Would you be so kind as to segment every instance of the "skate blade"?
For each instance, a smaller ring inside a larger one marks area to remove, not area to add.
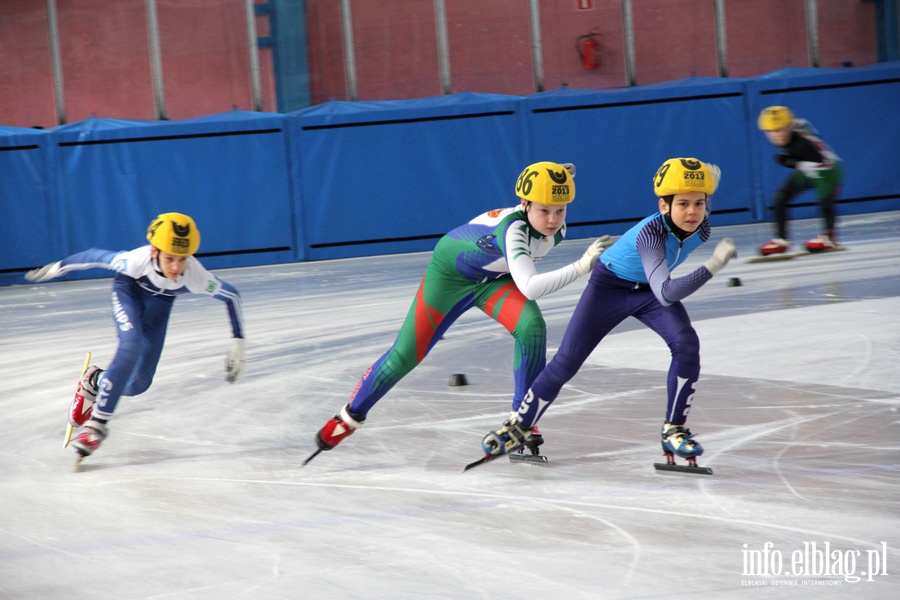
[[[539,455],[519,453],[514,453],[509,455],[510,462],[531,463],[529,464],[546,465],[548,462],[547,456]]]
[[[668,471],[694,474],[709,475],[713,475],[713,469],[706,467],[661,463],[655,463],[654,466],[657,471]]]
[[[469,470],[473,468],[491,461],[503,454],[494,455],[486,454],[481,458],[468,464],[464,468],[464,472]]]
[[[322,449],[318,449],[308,457],[302,464],[302,466],[305,466],[323,451]]]

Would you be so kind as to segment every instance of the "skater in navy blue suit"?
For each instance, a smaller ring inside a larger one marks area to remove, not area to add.
[[[611,330],[629,316],[633,316],[654,331],[668,344],[672,357],[667,383],[668,398],[661,438],[666,451],[694,461],[704,450],[685,427],[700,369],[699,340],[681,301],[708,281],[737,253],[732,239],[723,239],[705,264],[680,278],[673,278],[670,273],[696,249],[710,238],[711,232],[708,216],[709,198],[718,186],[719,168],[692,158],[674,158],[666,161],[657,171],[653,183],[658,200],[658,211],[634,226],[602,254],[578,303],[556,355],[535,380],[519,408],[501,427],[484,437],[483,448],[488,455],[504,454],[521,447],[527,434],[558,395],[563,385],[573,378],[592,351]]]
[[[92,248],[29,272],[25,279],[34,282],[48,281],[72,271],[100,267],[116,271],[112,288],[112,304],[119,345],[106,371],[94,365],[86,370],[78,386],[69,419],[72,426],[84,426],[73,445],[82,458],[93,454],[107,435],[107,421],[112,417],[121,396],[136,396],[146,391],[152,383],[163,347],[169,318],[176,296],[189,293],[209,295],[226,303],[233,333],[232,349],[226,361],[226,379],[232,383],[242,371],[244,363],[244,336],[240,295],[234,287],[207,271],[193,255],[199,247],[200,235],[192,218],[179,213],[164,213],[150,223],[147,233],[149,244],[131,251],[117,252]]]

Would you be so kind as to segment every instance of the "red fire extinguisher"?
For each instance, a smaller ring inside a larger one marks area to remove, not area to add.
[[[600,64],[599,50],[600,44],[598,40],[599,34],[592,32],[585,35],[579,36],[576,41],[576,49],[580,58],[582,67],[587,70],[594,70],[599,68]]]

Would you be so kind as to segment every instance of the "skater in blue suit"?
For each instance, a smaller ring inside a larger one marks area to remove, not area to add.
[[[667,404],[661,438],[667,454],[673,453],[693,461],[704,451],[685,426],[700,371],[699,340],[681,301],[706,283],[737,254],[733,240],[723,238],[705,264],[681,277],[673,278],[670,273],[711,236],[711,230],[708,218],[709,198],[718,186],[719,168],[692,158],[674,158],[664,162],[652,180],[658,200],[658,211],[639,222],[602,254],[576,307],[557,353],[532,384],[519,408],[498,430],[490,432],[482,442],[487,455],[500,455],[521,447],[527,434],[558,395],[563,385],[573,378],[593,350],[610,331],[629,316],[633,316],[658,334],[667,343],[672,357],[667,382]]]
[[[242,371],[244,364],[244,333],[240,295],[234,287],[207,271],[193,255],[199,249],[200,235],[192,218],[179,213],[164,213],[153,219],[147,230],[148,245],[129,251],[116,252],[93,248],[26,273],[26,279],[33,282],[48,281],[72,271],[100,267],[115,271],[111,298],[119,345],[106,371],[94,365],[86,370],[77,388],[69,419],[71,425],[83,427],[73,445],[82,458],[94,453],[108,434],[107,421],[113,416],[121,396],[136,396],[145,392],[151,385],[162,351],[171,310],[176,296],[189,293],[206,294],[227,304],[233,337],[232,348],[226,360],[226,379],[232,383]]]

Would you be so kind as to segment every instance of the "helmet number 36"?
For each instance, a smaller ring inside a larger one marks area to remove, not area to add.
[[[516,184],[516,191],[521,193],[522,195],[526,196],[530,195],[533,184],[533,179],[539,175],[539,171],[533,170],[535,171],[526,170],[521,173]]]

